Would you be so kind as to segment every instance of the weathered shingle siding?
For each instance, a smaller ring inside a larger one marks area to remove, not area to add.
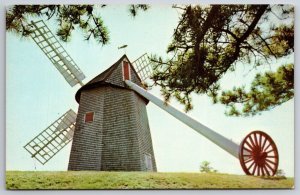
[[[76,126],[73,138],[68,170],[100,170],[101,168],[102,139],[103,127],[103,116],[104,100],[104,96],[98,94],[104,94],[105,90],[104,88],[99,88],[91,90],[85,91],[81,94],[81,100],[78,111],[76,122]],[[84,116],[86,112],[90,112],[94,112],[94,121],[91,123],[84,123]]]
[[[141,160],[142,170],[145,171],[156,171],[156,163],[152,144],[152,140],[150,130],[147,113],[145,104],[143,100],[140,96],[136,95],[135,96],[135,103],[136,117],[137,115],[136,122],[138,130],[139,144]],[[153,169],[151,170],[150,170],[146,168],[145,159],[145,154],[147,154],[151,156]]]
[[[139,129],[137,129],[136,118],[137,113],[135,111],[135,93],[132,91],[124,89],[107,88],[105,100],[104,117],[103,141],[104,147],[102,155],[102,170],[127,171],[139,171],[141,170],[139,146],[138,141],[139,140],[138,133]]]
[[[151,137],[146,110],[145,101],[134,92],[128,89],[122,89],[108,86],[95,89],[82,91],[81,98],[73,141],[68,170],[98,170],[121,171],[146,171],[144,155],[146,153],[152,156],[153,171],[156,171],[155,160],[153,150]],[[95,112],[94,117],[94,123],[84,123],[84,114],[91,111]]]
[[[122,68],[122,61],[119,65],[113,72],[106,80],[106,82],[119,86],[124,87],[126,87],[124,81],[123,83]],[[141,82],[140,81],[131,66],[130,70],[131,76],[131,81],[135,83],[140,86],[142,86]]]
[[[125,83],[123,81],[122,72],[122,68],[121,63],[112,73],[105,81],[105,82],[113,84],[118,86],[125,87]]]

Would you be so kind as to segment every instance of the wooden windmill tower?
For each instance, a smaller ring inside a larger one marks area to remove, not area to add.
[[[146,108],[148,100],[144,98],[128,88],[124,81],[130,80],[139,86],[142,86],[141,80],[134,68],[129,61],[125,54],[119,60],[106,70],[97,76],[81,88],[76,92],[76,99],[79,104],[79,108],[76,121],[76,125],[69,162],[68,170],[98,170],[121,171],[156,171],[156,167],[147,115]]]
[[[85,77],[72,59],[66,52],[43,22],[39,21],[32,24],[34,31],[32,38],[47,56],[71,86],[78,84],[82,86],[75,95],[76,99],[79,104],[78,114],[71,110],[67,112],[29,142],[24,147],[33,157],[43,164],[47,162],[73,139],[68,170],[101,170],[124,171],[156,171],[156,167],[146,109],[146,104],[150,101],[214,143],[239,160],[243,171],[249,175],[275,175],[279,162],[279,157],[276,145],[270,136],[261,131],[250,132],[239,145],[187,115],[161,100],[142,88],[142,82],[150,75],[149,60],[145,54],[131,64],[126,55],[122,56],[118,61],[105,71],[83,86],[82,81]]]

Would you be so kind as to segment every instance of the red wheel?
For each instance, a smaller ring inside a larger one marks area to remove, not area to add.
[[[245,173],[248,175],[265,176],[265,175],[270,176],[274,176],[277,170],[279,160],[277,147],[271,137],[265,133],[261,131],[253,131],[246,136],[243,140],[240,145],[239,156],[240,163]]]

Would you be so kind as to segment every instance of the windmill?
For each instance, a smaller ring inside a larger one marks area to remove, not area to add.
[[[73,139],[68,169],[71,170],[117,170],[140,171],[156,171],[156,166],[146,110],[146,105],[148,101],[127,88],[123,79],[131,79],[142,87],[142,81],[132,64],[142,68],[149,65],[149,60],[146,53],[137,59],[135,63],[130,63],[129,58],[125,55],[105,71],[84,85],[82,81],[85,77],[74,61],[68,54],[44,22],[42,21],[31,22],[33,33],[31,36],[34,41],[71,86],[78,84],[82,86],[76,94],[76,99],[79,104],[79,108],[77,114],[71,109],[64,114],[31,140],[24,147],[37,161],[44,165]]]
[[[47,162],[66,145],[73,140],[69,162],[68,170],[83,170],[156,171],[156,166],[146,109],[146,105],[150,101],[190,127],[235,157],[239,159],[242,168],[247,175],[274,175],[277,171],[279,160],[277,148],[271,137],[262,131],[254,131],[248,134],[239,145],[235,143],[170,105],[156,97],[143,88],[143,83],[151,74],[150,63],[146,53],[131,63],[125,54],[116,63],[84,85],[82,81],[85,77],[69,55],[65,51],[43,22],[32,22],[35,29],[32,37],[39,46],[71,86],[78,84],[82,86],[76,93],[75,98],[79,105],[78,114],[71,110],[67,112],[24,146],[27,151],[43,165]]]

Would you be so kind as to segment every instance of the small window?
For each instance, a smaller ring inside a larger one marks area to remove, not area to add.
[[[94,112],[89,112],[85,114],[85,123],[89,122],[93,122],[94,120]]]

